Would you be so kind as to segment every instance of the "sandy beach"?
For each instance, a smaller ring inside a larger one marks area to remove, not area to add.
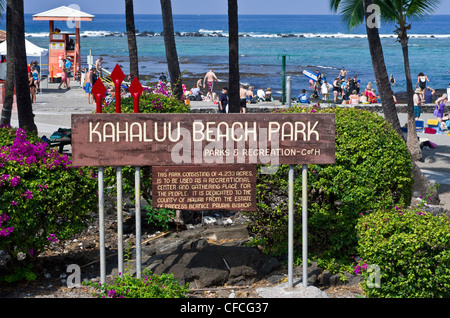
[[[72,82],[70,90],[62,89],[58,89],[58,83],[48,83],[44,80],[41,85],[42,93],[37,94],[37,102],[32,105],[39,136],[44,136],[49,137],[60,128],[71,128],[71,114],[88,113],[95,111],[95,104],[89,104],[86,94],[81,88],[78,82]],[[432,182],[440,184],[439,192],[442,207],[446,210],[450,210],[450,141],[449,130],[441,134],[426,134],[422,132],[418,132],[418,138],[426,138],[437,145],[437,149],[430,149],[426,146],[423,150],[423,162],[417,163],[421,170]],[[191,109],[208,109],[208,112],[216,112],[217,106],[213,102],[191,102]],[[254,111],[258,111],[262,104],[267,108],[287,107],[277,100],[270,103],[254,104],[250,106]],[[12,126],[18,127],[17,114],[17,110],[14,108],[12,118]],[[399,113],[400,122],[402,126],[407,122],[407,117],[406,113]],[[425,122],[429,119],[435,119],[432,113],[423,113],[421,117]],[[70,146],[65,148],[70,151]]]

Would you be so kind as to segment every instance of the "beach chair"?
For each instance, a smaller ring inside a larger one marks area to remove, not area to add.
[[[416,131],[419,132],[423,132],[424,130],[424,121],[422,120],[416,120]]]

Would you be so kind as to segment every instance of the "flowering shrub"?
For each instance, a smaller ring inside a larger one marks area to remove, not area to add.
[[[9,234],[0,236],[0,250],[6,250],[15,260],[20,252],[26,256],[26,260],[32,259],[38,255],[52,242],[58,239],[67,239],[83,230],[89,220],[89,212],[94,211],[96,204],[96,179],[88,169],[78,169],[72,166],[68,156],[60,154],[55,150],[49,148],[35,136],[28,136],[24,130],[4,127],[0,129],[0,182],[0,210],[2,214],[0,226],[1,232]],[[2,225],[7,221],[9,227]]]
[[[5,214],[1,214],[0,217],[0,237],[5,237],[9,235],[13,232],[14,228],[15,227],[8,227],[4,226],[4,223],[9,220],[9,216]]]
[[[382,117],[370,112],[356,109],[342,108],[321,109],[317,106],[309,107],[295,106],[288,109],[277,110],[281,113],[334,113],[336,126],[335,165],[308,165],[308,247],[311,257],[315,258],[323,266],[332,266],[339,270],[335,263],[352,267],[354,261],[351,256],[356,254],[357,238],[355,227],[360,214],[381,209],[389,209],[397,205],[408,205],[412,194],[412,170],[411,159],[405,143]],[[257,193],[258,211],[246,213],[252,218],[251,231],[256,243],[265,247],[266,251],[281,255],[287,252],[288,198],[288,165],[282,165],[275,174],[258,174]],[[294,199],[295,220],[301,220],[302,210],[301,200],[302,190],[302,180],[301,165],[295,166]],[[294,235],[295,249],[301,251],[302,223],[294,221],[296,225]]]
[[[143,269],[143,278],[139,279],[129,274],[119,274],[119,276],[114,279],[113,283],[103,285],[91,281],[83,284],[96,288],[94,295],[99,298],[185,298],[185,296],[189,291],[188,285],[182,286],[174,279],[173,274],[169,274],[153,275],[149,269]]]
[[[183,100],[178,100],[167,87],[163,82],[162,85],[155,87],[145,87],[140,99],[140,113],[185,113],[190,111],[190,107],[185,104]],[[133,113],[134,109],[133,97],[121,98],[121,109],[122,113]],[[115,103],[114,101],[103,107],[103,112],[108,113],[115,113]]]
[[[359,241],[358,246],[359,257],[361,258],[360,264],[375,265],[379,268],[379,286],[374,288],[371,284],[375,276],[362,268],[355,268],[364,276],[363,289],[368,297],[435,298],[448,298],[450,294],[450,233],[449,222],[445,216],[435,216],[420,209],[403,209],[398,207],[388,211],[379,211],[367,214],[360,218],[356,227]]]

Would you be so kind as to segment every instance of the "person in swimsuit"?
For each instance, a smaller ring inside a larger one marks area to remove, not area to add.
[[[204,88],[206,88],[207,86],[208,92],[206,96],[206,99],[211,98],[213,101],[214,99],[214,90],[213,92],[214,87],[214,83],[218,80],[214,72],[213,73],[213,69],[210,69],[208,73],[207,72],[204,78],[203,85]]]
[[[423,99],[421,98],[422,94],[422,90],[419,88],[418,87],[415,91],[414,98],[413,96],[414,106],[414,112],[416,120],[418,120],[421,114],[421,107],[423,103]]]
[[[339,75],[339,79],[342,81],[344,81],[346,76],[347,76],[347,72],[348,73],[345,69],[344,67],[343,67],[340,72]]]
[[[359,96],[356,90],[353,90],[352,93],[353,94],[349,96],[350,102],[350,104],[354,106],[354,105],[358,105],[359,104],[359,100],[360,100]]]
[[[427,82],[429,82],[429,80],[427,76],[425,76],[422,72],[418,74],[418,80],[417,78],[416,88],[419,87],[422,91],[422,99],[423,101],[424,97],[425,90],[427,86]]]
[[[338,96],[340,93],[341,92],[340,79],[337,77],[333,83],[332,86],[333,86],[334,102],[335,103],[337,103],[337,100]]]
[[[241,86],[240,84],[240,113],[246,113],[246,105],[247,91],[242,84]]]
[[[34,78],[32,72],[29,72],[28,75],[29,85],[31,97],[31,102],[34,103],[36,102],[36,87]]]

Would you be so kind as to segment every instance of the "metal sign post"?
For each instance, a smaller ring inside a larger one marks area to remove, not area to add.
[[[293,209],[294,197],[294,165],[289,165],[288,184],[288,261],[288,288],[293,288],[293,273],[294,243],[294,213]],[[302,268],[303,286],[307,288],[307,269],[308,265],[307,236],[307,169],[307,165],[303,163],[302,168]],[[286,81],[288,106],[291,106],[291,76],[288,76]]]
[[[105,231],[104,208],[104,171],[101,165],[98,169],[98,176],[99,198],[99,232],[100,237],[99,241],[100,257],[100,282],[102,285],[106,283],[106,275],[105,252]],[[102,110],[102,99],[106,92],[106,89],[101,80],[97,80],[92,89],[93,95],[96,101],[96,112],[101,114]]]
[[[288,182],[289,186],[288,191],[288,287],[291,288],[293,287],[293,261],[294,247],[293,249],[294,241],[294,213],[293,209],[294,195],[294,165],[289,165],[289,169]]]
[[[141,264],[142,266],[141,258],[142,254],[141,249],[141,213],[140,190],[140,167],[136,166],[135,169],[135,209],[136,231],[136,274],[137,278],[141,278],[142,273]],[[137,77],[135,77],[130,85],[129,90],[132,95],[134,102],[134,113],[139,113],[139,98],[143,92],[143,88],[139,81]]]
[[[123,262],[124,264],[123,257],[123,188],[122,171],[122,167],[117,167],[116,171],[117,179],[117,203],[118,239],[118,270],[119,274],[123,274]],[[121,113],[121,85],[125,77],[125,75],[122,70],[117,63],[114,69],[110,76],[115,86],[115,99],[116,113]]]
[[[307,285],[307,274],[308,261],[307,238],[307,209],[308,205],[307,200],[307,165],[303,164],[302,167],[302,252],[303,280],[303,285],[306,289]]]

